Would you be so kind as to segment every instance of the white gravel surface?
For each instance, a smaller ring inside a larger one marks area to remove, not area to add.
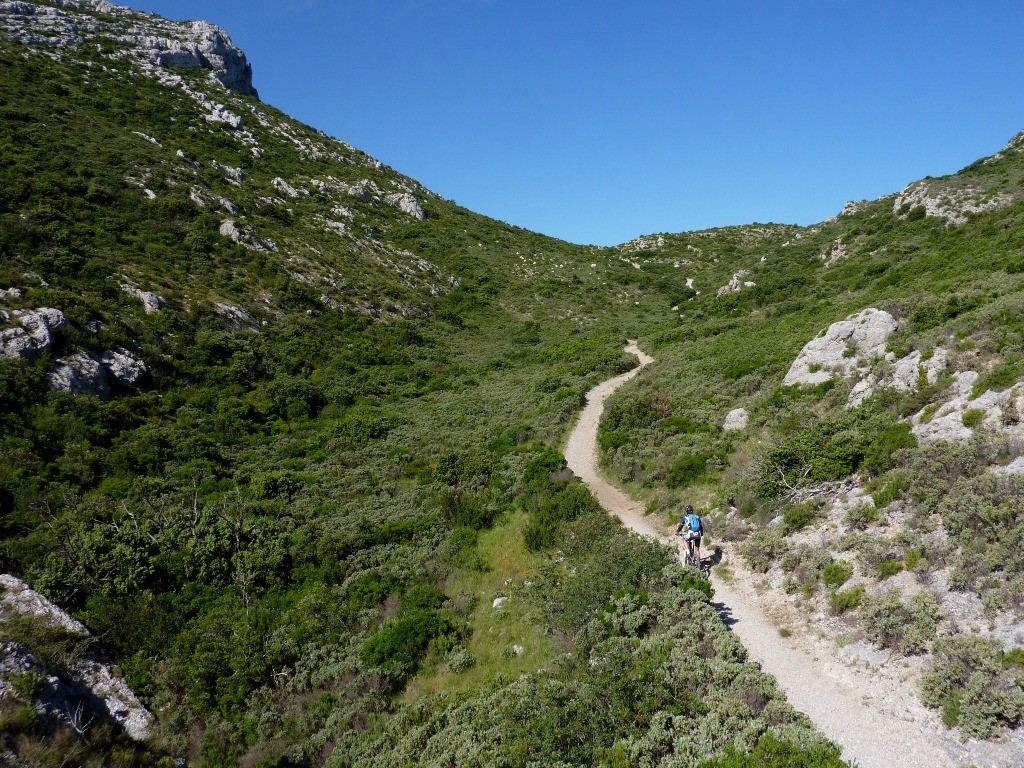
[[[765,602],[748,581],[738,578],[726,582],[717,577],[714,584],[721,614],[746,647],[750,658],[776,678],[793,706],[807,715],[824,734],[842,747],[843,757],[863,768],[938,768],[969,764],[948,753],[953,744],[940,746],[917,715],[928,716],[923,710],[899,717],[886,712],[885,701],[878,702],[869,675],[866,680],[851,675],[835,676],[837,658],[827,658],[800,635],[782,639],[777,625],[764,613]],[[625,347],[641,361],[637,368],[599,384],[587,394],[585,405],[564,449],[569,466],[588,486],[603,507],[630,529],[681,549],[681,543],[655,520],[644,515],[644,506],[604,479],[598,472],[597,428],[607,397],[655,360],[638,349],[634,340]],[[1001,766],[1020,765],[996,759],[979,765]]]

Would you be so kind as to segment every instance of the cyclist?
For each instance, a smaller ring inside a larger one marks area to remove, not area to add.
[[[700,548],[703,529],[701,518],[695,514],[692,505],[688,504],[677,528],[676,534],[683,537],[691,554],[696,553],[697,563],[701,563],[701,553]]]

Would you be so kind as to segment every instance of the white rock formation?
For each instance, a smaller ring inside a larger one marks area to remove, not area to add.
[[[947,366],[948,353],[944,348],[937,348],[929,359],[923,361],[920,351],[915,350],[905,357],[896,361],[891,371],[881,374],[872,373],[855,384],[850,393],[847,407],[858,407],[865,400],[882,388],[892,388],[906,392],[918,391],[922,377],[927,384],[935,384],[940,374]]]
[[[800,352],[783,380],[784,385],[806,384],[815,385],[834,378],[849,376],[862,366],[867,365],[877,358],[886,357],[885,346],[888,339],[897,326],[896,320],[887,312],[873,308],[867,308],[845,320],[831,324],[824,334],[808,342]]]
[[[405,193],[391,194],[387,200],[391,205],[418,220],[425,220],[426,216],[425,212],[420,204],[411,194]]]
[[[225,176],[229,182],[239,187],[245,181],[246,177],[241,168],[233,167],[224,165],[213,159],[209,165]]]
[[[229,320],[241,327],[251,330],[257,330],[259,326],[249,312],[232,304],[225,302],[217,302],[214,306],[214,310],[216,314]]]
[[[43,307],[34,310],[20,311],[16,310],[11,313],[10,318],[17,320],[21,326],[0,330],[0,358],[34,359],[51,348],[53,341],[53,332],[69,325],[63,313],[56,309]]]
[[[123,386],[134,387],[139,385],[147,372],[147,367],[144,362],[140,361],[124,348],[119,347],[105,352],[100,356],[100,362],[106,371],[110,379]]]
[[[107,714],[121,725],[130,737],[137,740],[144,740],[150,736],[155,719],[141,703],[120,675],[115,673],[95,655],[75,663],[71,670],[75,682],[85,687],[106,710]],[[82,624],[15,577],[3,573],[0,577],[0,621],[13,614],[26,614],[38,617],[49,625],[73,633],[85,635],[89,632]],[[0,649],[0,668],[7,666],[30,669],[34,661],[20,648],[11,644],[4,644]],[[58,691],[60,700],[76,698],[71,691]],[[44,692],[60,681],[47,678]]]
[[[743,279],[751,274],[746,270],[741,270],[734,274],[729,283],[719,288],[716,295],[719,297],[733,293],[737,293],[745,287],[749,288],[753,287],[757,284]]]
[[[973,388],[979,377],[978,372],[966,371],[954,374],[954,383],[950,389],[952,396],[937,408],[931,407],[923,409],[911,418],[912,432],[921,440],[926,442],[936,440],[966,442],[978,428],[985,431],[999,430],[1024,437],[1024,428],[1019,424],[1007,424],[1007,416],[1011,410],[1018,414],[1024,406],[1024,380],[1002,391],[987,390],[975,399],[971,397]],[[968,427],[963,423],[964,415],[972,411],[980,411],[980,419],[974,427]]]
[[[723,425],[723,430],[729,431],[734,430],[741,430],[747,427],[749,419],[749,412],[744,408],[738,408],[730,411],[725,418]]]
[[[122,291],[128,295],[141,301],[146,314],[153,314],[163,308],[166,304],[165,300],[157,294],[151,292],[143,291],[131,283],[126,281],[118,284]]]
[[[299,191],[282,178],[276,177],[271,182],[273,187],[280,192],[290,197],[295,198],[299,196]]]
[[[1024,474],[1024,456],[1019,456],[1007,465],[998,467],[993,470],[996,474]]]
[[[84,352],[78,352],[56,360],[54,365],[46,374],[50,388],[55,391],[64,391],[72,394],[97,396],[106,399],[110,397],[111,391],[105,368],[94,358]]]
[[[940,218],[949,225],[958,226],[966,222],[969,215],[995,210],[1006,206],[1013,202],[1013,196],[1008,194],[994,195],[974,187],[950,188],[936,188],[935,180],[922,180],[906,186],[896,197],[893,204],[892,212],[905,218],[913,208],[923,208],[926,216]]]
[[[99,0],[60,0],[58,8],[26,2],[0,2],[0,33],[26,44],[61,49],[73,47],[81,43],[85,34],[104,34],[122,43],[138,57],[155,66],[206,69],[225,87],[246,95],[258,96],[252,84],[252,72],[244,53],[234,45],[223,30],[206,22],[174,22]]]
[[[499,596],[493,600],[492,605],[492,609],[499,609],[510,599],[506,596]]]

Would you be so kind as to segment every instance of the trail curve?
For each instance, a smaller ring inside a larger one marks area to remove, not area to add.
[[[750,660],[759,663],[764,671],[774,676],[794,707],[807,715],[824,734],[842,748],[843,758],[855,762],[859,768],[943,768],[954,765],[947,754],[929,743],[927,736],[916,723],[894,720],[865,703],[865,692],[829,676],[824,661],[796,645],[783,641],[776,626],[761,611],[754,590],[716,578],[714,584],[719,610],[747,649]],[[644,505],[604,479],[598,471],[597,431],[606,398],[655,360],[637,347],[636,341],[630,340],[624,350],[638,357],[639,365],[630,371],[605,381],[588,392],[585,406],[563,449],[569,468],[584,481],[604,509],[621,521],[627,528],[673,547],[682,555],[682,543],[656,520],[644,515]]]

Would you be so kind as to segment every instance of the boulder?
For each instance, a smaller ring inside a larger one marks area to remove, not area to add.
[[[743,408],[738,408],[730,411],[725,418],[723,425],[723,430],[729,431],[734,430],[741,430],[746,428],[749,420],[749,414],[747,410]]]
[[[897,326],[896,320],[887,312],[874,308],[867,308],[845,320],[831,324],[824,334],[808,342],[800,352],[783,380],[784,385],[806,384],[815,385],[834,378],[852,375],[861,366],[868,365],[877,358],[886,356],[885,349],[886,342]]]
[[[165,300],[157,294],[147,291],[143,291],[136,286],[128,282],[118,283],[121,290],[128,295],[141,301],[146,314],[153,314],[163,308],[166,304]]]
[[[54,365],[46,374],[50,388],[55,391],[64,391],[73,394],[97,396],[107,400],[111,393],[106,370],[96,359],[84,352],[79,352],[56,360]]]
[[[136,387],[141,383],[147,372],[147,366],[125,349],[119,347],[114,350],[104,352],[100,357],[100,361],[110,379],[121,386],[130,387]]]
[[[741,270],[733,275],[729,283],[719,288],[716,295],[719,297],[733,293],[736,293],[745,288],[755,287],[756,283],[744,280],[750,273],[746,270]]]
[[[53,675],[45,676],[39,697],[44,716],[49,719],[64,719],[78,710],[79,703],[86,711],[107,715],[122,726],[130,737],[139,741],[150,738],[154,717],[140,702],[121,675],[102,662],[103,652],[95,647],[85,657],[72,663],[69,669],[71,680],[66,682]],[[27,614],[37,617],[47,624],[78,635],[88,636],[87,628],[39,593],[11,575],[3,574],[0,578],[0,620],[7,614]],[[24,649],[12,643],[0,643],[0,682],[7,676],[1,673],[8,671],[40,671],[34,659]]]
[[[70,326],[61,310],[43,307],[32,310],[11,312],[11,316],[22,326],[0,330],[0,358],[34,359],[52,347],[54,331]]]
[[[944,348],[937,348],[929,359],[923,361],[920,351],[916,350],[895,362],[891,371],[883,375],[870,374],[856,384],[851,391],[848,400],[848,407],[857,407],[865,400],[882,388],[892,388],[907,392],[918,391],[922,377],[929,384],[935,384],[938,380],[939,374],[947,368],[948,353]]]
[[[426,214],[419,202],[410,194],[406,193],[392,194],[387,198],[388,202],[394,207],[418,220],[426,220]]]

